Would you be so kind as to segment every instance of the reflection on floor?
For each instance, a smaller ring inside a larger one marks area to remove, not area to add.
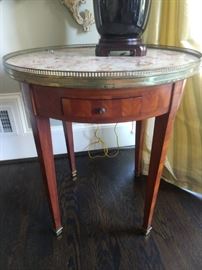
[[[26,160],[22,162],[0,165],[0,270],[36,270],[51,270],[62,269],[75,270],[79,269],[86,270],[129,270],[166,269],[170,270],[193,269],[202,269],[202,200],[191,194],[162,181],[153,223],[153,230],[148,238],[138,234],[136,230],[141,225],[143,213],[145,179],[134,179],[134,154],[132,150],[122,150],[118,157],[111,159],[103,159],[89,160],[87,155],[77,156],[77,164],[79,176],[75,183],[71,180],[66,157],[57,158],[56,163],[57,175],[64,230],[61,239],[56,239],[51,230],[51,221],[38,162]]]

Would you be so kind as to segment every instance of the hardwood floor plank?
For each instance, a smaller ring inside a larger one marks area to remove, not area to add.
[[[77,157],[78,179],[74,182],[71,178],[71,173],[68,167],[66,158],[56,159],[56,169],[60,203],[64,228],[62,237],[58,240],[52,232],[50,216],[38,162],[34,161],[0,165],[0,270],[53,270],[57,269],[80,270],[123,270],[130,269],[138,270],[163,269],[167,270],[196,269],[202,269],[202,200],[189,193],[162,181],[154,217],[153,232],[146,238],[139,234],[138,229],[142,222],[145,191],[145,178],[134,180],[134,151],[124,149],[116,159],[103,159],[89,160],[87,156]]]

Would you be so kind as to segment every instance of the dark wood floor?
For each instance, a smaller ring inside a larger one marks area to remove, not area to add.
[[[153,224],[153,230],[150,236],[146,238],[138,233],[137,229],[142,223],[145,179],[134,179],[133,164],[133,151],[124,149],[116,159],[105,159],[89,160],[87,156],[77,157],[79,177],[76,183],[70,179],[66,158],[61,158],[56,160],[57,175],[64,227],[64,231],[61,239],[56,239],[51,230],[51,221],[45,195],[38,162],[34,161],[25,161],[20,163],[6,164],[1,164],[0,169],[0,270],[54,270],[58,269],[77,270],[132,270],[162,269],[175,270],[195,270],[202,269],[202,201],[198,198],[167,183],[162,181]]]

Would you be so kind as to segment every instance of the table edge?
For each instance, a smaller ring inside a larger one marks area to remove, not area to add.
[[[155,69],[154,72],[148,71],[136,71],[90,72],[85,72],[57,71],[34,69],[16,67],[5,62],[10,58],[18,55],[45,50],[49,50],[71,48],[82,48],[95,47],[94,43],[82,45],[74,45],[54,46],[37,48],[18,51],[7,54],[3,58],[3,63],[5,71],[14,79],[23,82],[40,85],[57,87],[86,88],[119,88],[126,87],[149,86],[163,84],[185,79],[192,76],[198,72],[201,64],[202,54],[195,50],[170,46],[162,46],[151,44],[146,45],[148,48],[170,50],[178,51],[190,54],[196,57],[196,61],[190,64],[176,67],[174,71],[173,68]]]

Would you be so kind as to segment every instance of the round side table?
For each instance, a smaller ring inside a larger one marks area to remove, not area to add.
[[[42,171],[47,188],[51,212],[55,231],[57,235],[61,234],[62,227],[57,188],[49,118],[55,118],[63,121],[64,132],[66,140],[72,176],[77,176],[73,142],[72,122],[89,123],[107,123],[133,121],[137,121],[135,160],[135,176],[141,175],[141,161],[144,127],[144,120],[155,116],[155,122],[149,172],[146,187],[145,207],[142,230],[146,235],[150,232],[153,214],[155,206],[169,139],[171,135],[174,119],[182,97],[185,79],[197,73],[200,67],[201,55],[198,51],[168,47],[162,47],[154,46],[148,47],[147,55],[142,57],[126,57],[120,56],[98,57],[94,56],[95,46],[55,47],[34,49],[12,53],[4,57],[4,66],[9,75],[14,79],[20,81],[26,109],[29,114]]]

